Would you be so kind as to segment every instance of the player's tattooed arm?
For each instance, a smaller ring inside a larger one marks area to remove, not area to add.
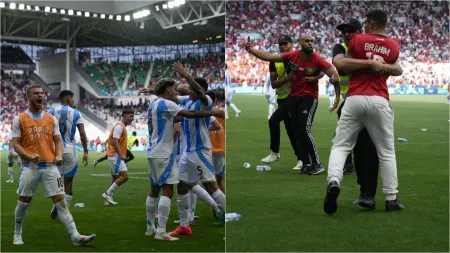
[[[188,72],[180,62],[175,62],[173,65],[174,69],[183,77],[184,77],[191,87],[193,92],[198,96],[202,104],[206,106],[209,104],[208,100],[203,89],[194,79]]]

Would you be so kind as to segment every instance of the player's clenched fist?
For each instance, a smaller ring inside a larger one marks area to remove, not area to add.
[[[63,165],[62,164],[62,158],[58,156],[55,157],[55,162],[57,166]]]
[[[40,155],[35,153],[31,154],[33,155],[29,155],[28,160],[31,162],[38,163],[40,159]]]

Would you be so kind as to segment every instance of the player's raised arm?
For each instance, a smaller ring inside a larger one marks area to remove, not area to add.
[[[253,48],[251,42],[246,42],[244,45],[245,50],[259,59],[264,60],[262,61],[278,62],[282,62],[283,60],[283,58],[281,54],[271,54],[261,50],[257,50]]]
[[[194,79],[188,72],[180,62],[175,62],[173,65],[174,69],[183,77],[184,77],[191,87],[193,92],[197,95],[203,105],[207,106],[208,104],[208,100],[203,89]]]
[[[219,118],[225,118],[225,112],[222,110],[214,110],[210,111],[200,110],[195,110],[191,111],[185,110],[180,110],[177,115],[178,116],[180,116],[188,118],[203,118],[207,117],[212,116]]]

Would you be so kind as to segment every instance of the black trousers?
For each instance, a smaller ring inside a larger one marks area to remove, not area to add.
[[[305,164],[320,164],[320,162],[315,140],[311,133],[311,128],[314,117],[318,104],[318,100],[311,96],[304,96],[296,97],[290,96],[288,101],[289,107],[289,112],[291,116],[291,123],[295,138],[296,150],[302,157],[301,161]]]
[[[289,113],[289,107],[287,98],[285,99],[277,99],[278,106],[277,110],[274,112],[269,120],[270,138],[270,150],[276,153],[279,153],[280,143],[280,124],[282,120],[283,122],[292,147],[296,156],[298,160],[301,160],[296,147],[294,134],[292,130],[291,119]]]
[[[354,163],[357,176],[357,182],[360,186],[360,193],[373,198],[376,194],[378,178],[379,162],[376,148],[366,128],[363,128],[360,132],[358,136],[357,141],[353,150],[354,159]],[[344,105],[345,100],[340,106],[337,112],[339,118],[340,118],[342,109]],[[346,161],[346,165],[350,158],[350,164],[351,162],[351,152]]]
[[[125,161],[125,163],[127,163],[132,160],[134,159],[134,155],[132,154],[130,150],[127,149],[126,157],[127,157]],[[98,164],[99,163],[107,159],[108,158],[106,154],[105,156],[97,160]]]

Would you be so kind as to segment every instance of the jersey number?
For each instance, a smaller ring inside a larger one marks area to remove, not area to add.
[[[381,56],[374,54],[370,53],[372,52],[368,52],[367,51],[366,56],[369,60],[373,60],[380,61],[383,63],[385,63],[384,58]]]
[[[59,188],[62,188],[63,186],[62,178],[60,177],[58,178],[57,179],[57,183]]]
[[[201,166],[197,166],[197,170],[199,171],[199,176],[203,175],[202,174],[202,170],[201,169],[200,170]]]
[[[59,122],[59,128],[61,135],[65,135],[67,131],[67,117],[60,117],[58,124]]]

